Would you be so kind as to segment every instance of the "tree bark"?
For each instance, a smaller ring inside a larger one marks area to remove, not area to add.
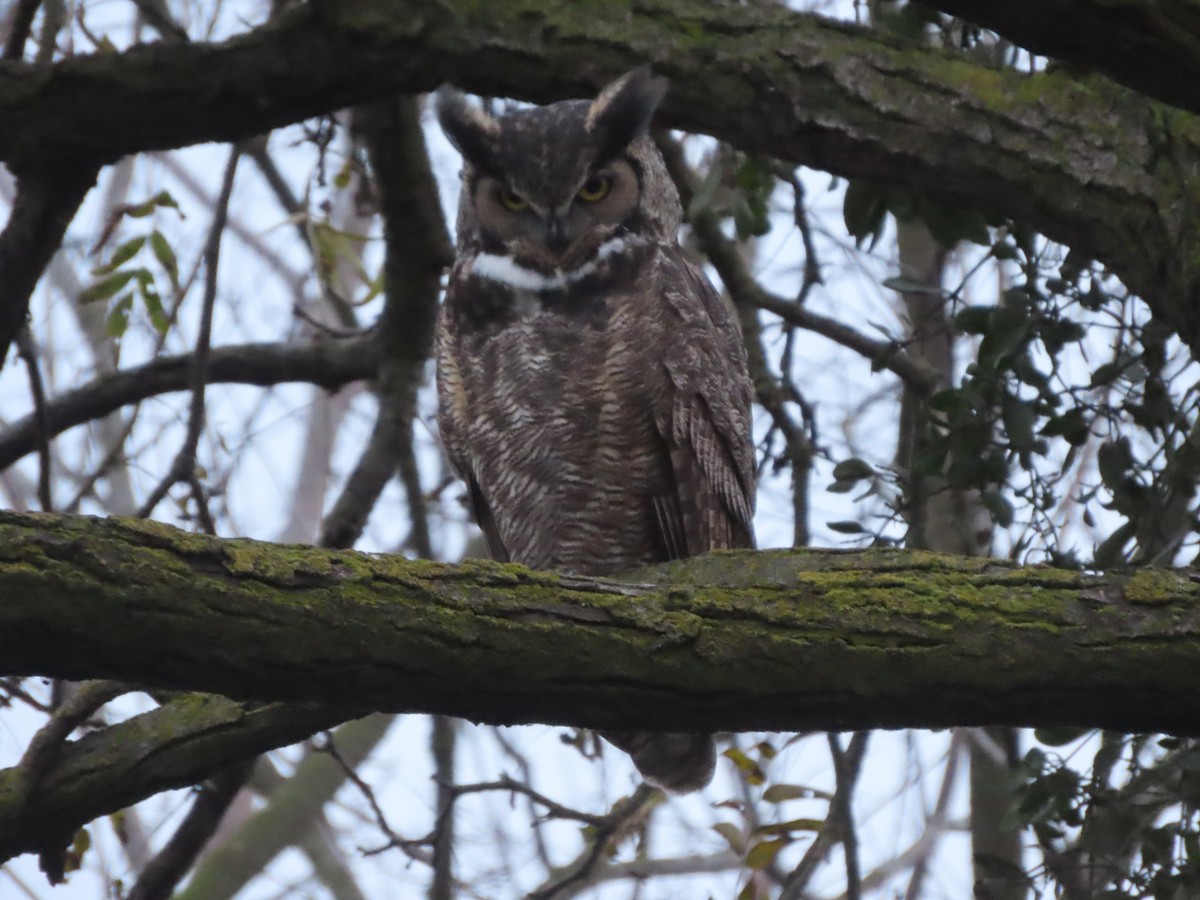
[[[282,704],[248,707],[223,697],[191,694],[176,699],[157,709],[104,729],[62,746],[44,776],[31,783],[27,771],[19,767],[0,771],[0,862],[25,852],[60,853],[80,827],[95,818],[128,807],[163,790],[190,787],[238,761],[295,742],[356,715],[313,705]]]
[[[923,0],[927,5],[981,25],[1034,52],[1077,65],[1092,68],[1145,95],[1196,112],[1200,112],[1200,5],[1195,2],[1153,3],[1146,0],[1041,0],[1037,4],[980,0]]]
[[[1158,105],[1107,80],[1058,71],[1033,75],[979,65],[964,55],[916,45],[874,31],[772,6],[735,7],[692,0],[645,0],[632,9],[622,0],[549,5],[533,0],[486,6],[459,0],[350,0],[309,5],[222,44],[153,45],[41,66],[0,62],[0,159],[14,166],[60,158],[110,160],[127,153],[243,138],[271,128],[396,92],[422,92],[448,79],[477,92],[540,101],[587,95],[622,71],[649,59],[675,85],[663,108],[666,124],[720,137],[743,149],[850,176],[879,178],[926,192],[946,202],[1012,217],[1107,264],[1200,352],[1200,214],[1200,130],[1191,116]]]
[[[1106,576],[901,550],[771,552],[716,555],[636,573],[632,583],[586,579],[479,561],[455,566],[392,557],[210,538],[142,521],[3,513],[0,521],[0,674],[70,678],[112,678],[154,687],[209,691],[251,701],[295,700],[361,710],[438,713],[498,724],[537,722],[625,730],[843,730],[985,724],[1094,726],[1126,731],[1200,732],[1200,584],[1173,570],[1141,570],[1130,576]]]

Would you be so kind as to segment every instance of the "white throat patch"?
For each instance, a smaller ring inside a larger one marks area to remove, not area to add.
[[[472,262],[470,274],[522,290],[537,292],[556,290],[564,290],[594,273],[603,261],[641,242],[638,238],[623,236],[609,239],[599,246],[593,258],[577,268],[566,272],[559,271],[547,274],[520,265],[507,256],[485,253],[478,254]]]

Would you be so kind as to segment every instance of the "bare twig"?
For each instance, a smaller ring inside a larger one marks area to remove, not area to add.
[[[456,720],[443,716],[432,716],[431,721],[431,751],[435,766],[435,774],[437,789],[436,807],[439,811],[432,841],[433,856],[432,861],[433,873],[428,895],[431,900],[451,900],[455,895],[455,881],[453,873],[453,856],[455,837],[453,806],[455,798],[455,779]]]
[[[350,382],[371,377],[376,368],[376,345],[367,337],[342,342],[322,341],[296,346],[280,343],[253,343],[213,349],[205,373],[206,383],[237,383],[266,386],[289,382],[308,382],[333,391]],[[125,406],[156,396],[187,389],[195,369],[193,352],[154,360],[141,366],[101,375],[92,382],[49,401],[46,411],[51,438],[70,428],[97,419]],[[37,448],[37,421],[32,415],[15,423],[0,437],[0,470]]]
[[[18,353],[26,366],[31,393],[34,403],[33,419],[36,424],[37,451],[39,459],[38,482],[38,496],[40,505],[44,511],[52,511],[53,507],[51,487],[52,463],[50,448],[50,432],[44,386],[38,362],[37,349],[29,329],[25,327],[18,333],[17,340]]]
[[[948,809],[958,771],[958,764],[964,753],[962,730],[952,731],[942,781],[933,812],[927,821],[922,835],[902,857],[912,856],[912,874],[903,900],[920,900],[929,860],[940,836],[946,828]]]
[[[22,58],[26,41],[31,31],[33,21],[41,0],[19,0],[12,14],[10,30],[6,38],[0,58],[7,60],[16,60]]]
[[[314,740],[312,744],[314,751],[327,754],[338,766],[347,780],[354,784],[369,805],[378,827],[388,838],[391,845],[403,843],[403,841],[390,826],[375,796],[374,791],[358,774],[353,764],[344,757],[338,749],[333,732],[326,731],[323,735],[324,741],[319,744]]]
[[[861,876],[859,862],[857,834],[854,821],[851,802],[854,783],[857,777],[857,771],[851,770],[837,734],[829,733],[827,737],[834,767],[837,788],[834,797],[840,829],[840,841],[843,847],[847,885],[846,894],[847,900],[861,900]]]
[[[605,855],[613,845],[645,819],[663,796],[661,790],[642,783],[631,796],[618,802],[609,813],[597,822],[589,838],[590,844],[581,855],[547,883],[528,894],[528,900],[547,900],[567,896],[581,886],[586,885],[596,872]]]
[[[139,510],[139,517],[148,518],[174,484],[184,482],[189,485],[204,530],[215,534],[215,527],[209,512],[203,488],[195,472],[197,451],[205,420],[205,389],[207,382],[207,369],[211,348],[212,322],[217,290],[217,276],[221,240],[228,217],[228,209],[241,148],[236,146],[231,149],[204,252],[205,266],[205,285],[197,345],[193,356],[190,382],[191,400],[187,432],[185,440],[168,473]]]
[[[842,838],[843,831],[840,802],[835,796],[824,824],[798,864],[786,880],[779,900],[799,900],[804,894],[805,888],[834,845]],[[845,788],[848,797],[852,792],[859,773],[869,737],[869,732],[856,732],[843,755],[846,777],[839,785],[836,793],[841,793]]]
[[[190,869],[201,852],[216,832],[230,806],[253,771],[255,760],[250,759],[225,770],[200,787],[198,795],[187,815],[168,842],[142,871],[136,883],[126,896],[126,900],[164,900],[171,895]]]

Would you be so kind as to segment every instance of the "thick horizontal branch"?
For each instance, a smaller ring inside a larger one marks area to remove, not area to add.
[[[152,711],[64,744],[45,778],[31,785],[20,768],[0,771],[0,862],[23,852],[57,851],[70,844],[76,829],[96,817],[118,811],[161,791],[192,786],[234,762],[305,739],[315,732],[353,717],[355,713],[297,704],[273,704],[250,708],[220,696],[186,695]]]
[[[220,347],[211,351],[205,371],[206,383],[237,383],[266,386],[292,382],[311,383],[333,391],[352,381],[374,377],[379,360],[371,336],[340,341],[321,341],[300,345],[264,343]],[[192,354],[159,358],[140,366],[100,375],[90,383],[54,398],[45,409],[51,438],[72,427],[98,419],[123,407],[152,397],[189,389],[192,366]],[[33,413],[0,432],[0,471],[37,448],[38,423]]]
[[[1034,52],[1099,71],[1143,94],[1194,112],[1200,112],[1200,4],[1193,2],[1156,3],[1151,0],[1041,0],[1037,4],[988,0],[924,0],[925,4],[993,30],[1015,43]]]
[[[4,513],[0,526],[0,674],[115,679],[160,687],[203,690],[246,699],[302,701],[385,711],[439,713],[499,724],[542,722],[615,729],[789,730],[993,724],[1094,726],[1119,730],[1200,734],[1200,585],[1172,571],[1144,570],[1130,577],[1097,577],[1066,571],[903,551],[720,554],[639,574],[639,584],[574,578],[482,562],[460,566],[192,535],[155,523]]]
[[[949,202],[1013,217],[1108,264],[1194,347],[1200,350],[1200,221],[1191,198],[1200,197],[1200,129],[1190,116],[1165,109],[1100,78],[1078,79],[1064,72],[1033,75],[987,68],[962,55],[912,44],[871,29],[840,24],[773,6],[733,6],[694,0],[593,0],[587,4],[547,4],[539,0],[518,0],[500,5],[451,0],[346,0],[311,4],[222,45],[140,46],[125,53],[70,59],[47,67],[0,63],[0,158],[15,166],[57,156],[111,159],[129,152],[243,138],[283,124],[396,92],[421,92],[449,79],[477,92],[539,101],[585,95],[618,73],[648,59],[674,82],[663,109],[667,123],[729,140],[743,149],[851,176],[879,178],[927,192]]]

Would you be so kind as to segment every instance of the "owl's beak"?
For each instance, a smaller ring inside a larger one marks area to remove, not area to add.
[[[557,217],[547,219],[545,237],[545,246],[555,254],[561,256],[571,242],[565,231],[565,225],[562,219]]]

